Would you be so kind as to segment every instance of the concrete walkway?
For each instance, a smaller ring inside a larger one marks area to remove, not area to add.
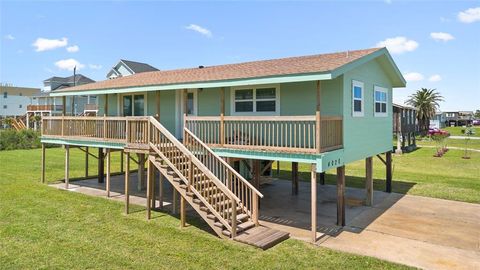
[[[463,136],[451,136],[448,138],[453,139],[465,139],[469,138],[475,140],[480,140],[480,137],[470,136],[471,137]]]
[[[357,202],[365,197],[365,191],[361,189],[347,188],[346,226],[342,228],[335,225],[336,219],[336,187],[328,185],[317,185],[317,201],[318,245],[342,251],[369,256],[425,269],[480,269],[480,204],[474,204],[422,197],[375,191],[373,207],[361,206]],[[299,195],[291,195],[291,181],[274,179],[271,183],[263,185],[260,190],[265,196],[260,202],[260,217],[261,223],[270,227],[289,232],[293,238],[310,241],[310,183],[299,182]],[[95,196],[106,197],[105,186],[93,179],[72,182],[69,190]],[[124,201],[123,175],[112,177],[112,200]],[[132,173],[130,190],[132,191],[131,203],[145,205],[145,191],[136,192],[136,173]],[[171,210],[172,189],[168,182],[164,180],[165,200],[164,204],[167,210]],[[64,184],[54,184],[56,188],[64,189]],[[196,215],[194,211],[190,210],[188,215]]]

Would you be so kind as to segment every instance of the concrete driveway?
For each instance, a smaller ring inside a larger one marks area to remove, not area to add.
[[[341,233],[334,237],[327,237],[320,245],[330,248],[379,258],[412,266],[428,269],[480,269],[480,205],[408,195],[390,194],[386,199],[376,204],[350,221]]]

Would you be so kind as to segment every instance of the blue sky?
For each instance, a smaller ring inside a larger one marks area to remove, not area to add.
[[[148,63],[162,70],[203,65],[209,65],[367,48],[383,44],[387,46],[400,69],[409,81],[406,88],[395,90],[394,101],[401,103],[415,90],[424,87],[438,89],[446,100],[441,106],[441,110],[469,110],[480,109],[480,1],[392,1],[264,2],[142,2],[124,1],[104,2],[84,1],[80,2],[38,1],[0,1],[0,81],[20,86],[41,87],[44,79],[53,76],[67,76],[72,74],[69,68],[76,63],[80,68],[79,72],[95,80],[103,80],[110,67],[120,58]]]

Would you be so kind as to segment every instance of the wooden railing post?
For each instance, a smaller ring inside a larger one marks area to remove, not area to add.
[[[127,117],[126,122],[126,143],[129,143],[130,141],[130,123]]]
[[[64,116],[62,116],[61,125],[61,135],[64,136]]]
[[[220,138],[219,142],[221,146],[223,146],[225,142],[225,136],[224,132],[225,128],[224,122],[225,106],[225,94],[224,87],[222,87],[220,93],[221,101],[220,110],[221,108],[220,119],[220,135],[219,133]]]
[[[258,226],[259,225],[258,220],[259,209],[258,208],[258,195],[252,192],[253,200],[252,205],[252,212],[253,210],[252,217],[253,221],[256,226]]]
[[[232,198],[232,222],[231,229],[232,227],[231,235],[232,239],[236,237],[237,231],[237,204],[235,200],[235,199]]]
[[[107,130],[106,127],[106,116],[104,113],[103,120],[103,139],[105,140],[107,136],[106,135]]]
[[[317,95],[316,102],[316,123],[315,127],[316,131],[316,152],[319,153],[321,152],[321,133],[320,135],[321,129],[321,84],[319,80],[318,79],[316,86],[316,97]]]

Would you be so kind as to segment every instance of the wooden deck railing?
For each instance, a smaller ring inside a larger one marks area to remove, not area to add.
[[[76,117],[50,116],[42,117],[42,136],[51,137],[86,139],[92,139],[135,144],[148,145],[148,117],[90,117],[82,116]]]
[[[63,105],[27,105],[27,111],[60,111],[63,109]]]
[[[226,116],[222,118],[214,116],[210,117],[187,116],[185,119],[185,126],[202,141],[209,146],[231,148],[293,152],[308,153],[317,153],[342,148],[343,142],[342,117],[334,117],[330,116],[317,119],[316,116],[254,116],[248,117]]]

